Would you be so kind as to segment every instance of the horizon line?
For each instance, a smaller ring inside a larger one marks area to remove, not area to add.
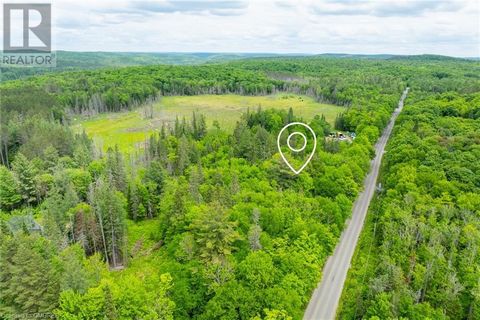
[[[410,54],[390,53],[357,53],[335,52],[307,53],[309,52],[277,52],[233,51],[115,51],[93,50],[71,50],[60,49],[51,51],[56,52],[65,52],[88,53],[120,53],[143,54],[247,54],[287,56],[306,56],[329,55],[340,55],[363,56],[434,56],[455,58],[474,59],[480,59],[480,54],[477,56],[456,56],[433,53],[414,53]]]

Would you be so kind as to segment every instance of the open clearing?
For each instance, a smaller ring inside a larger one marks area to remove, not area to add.
[[[161,130],[162,123],[173,123],[177,117],[181,120],[184,116],[188,122],[194,111],[206,116],[207,124],[210,127],[214,121],[218,121],[221,128],[231,131],[242,114],[249,108],[254,111],[259,107],[266,109],[272,108],[288,110],[292,106],[295,115],[302,117],[305,121],[309,121],[316,115],[325,115],[327,121],[332,124],[337,114],[345,109],[342,107],[319,103],[310,97],[290,94],[278,94],[266,96],[212,95],[162,97],[160,101],[153,106],[153,118],[150,119],[144,116],[145,111],[143,107],[127,112],[102,114],[89,119],[77,119],[76,127],[79,131],[84,129],[89,136],[94,138],[95,142],[104,149],[118,144],[120,149],[125,152],[133,152],[152,132]]]

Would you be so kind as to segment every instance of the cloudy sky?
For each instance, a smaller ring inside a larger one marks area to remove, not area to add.
[[[117,0],[53,0],[54,44],[57,50],[97,51],[188,52],[261,52],[296,53],[321,53],[332,52],[373,54],[378,53],[413,54],[430,53],[457,56],[480,56],[480,0],[378,0],[374,1],[352,0],[199,0],[178,1],[160,0],[139,0],[135,1]]]

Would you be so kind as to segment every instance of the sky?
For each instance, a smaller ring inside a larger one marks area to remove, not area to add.
[[[52,0],[53,20],[53,43],[56,50],[92,51],[177,52],[244,52],[299,53],[416,54],[428,53],[464,57],[480,57],[480,0],[397,0],[393,1],[333,0],[191,0],[187,1],[151,0],[128,1],[124,0]]]

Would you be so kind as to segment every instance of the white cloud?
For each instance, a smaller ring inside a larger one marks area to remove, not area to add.
[[[168,52],[176,51],[215,52],[242,52],[321,53],[325,52],[414,54],[431,53],[458,56],[480,56],[480,4],[475,0],[397,0],[391,1],[315,0],[281,0],[277,1],[247,0],[148,1],[104,0],[54,0],[54,39],[57,49],[66,50],[97,51],[145,51]]]
[[[455,12],[463,7],[463,1],[435,0],[426,0],[418,1],[406,0],[384,1],[350,0],[337,1],[333,0],[314,2],[311,6],[314,13],[322,15],[366,15],[382,17],[397,16],[418,16],[425,13],[440,12]]]

